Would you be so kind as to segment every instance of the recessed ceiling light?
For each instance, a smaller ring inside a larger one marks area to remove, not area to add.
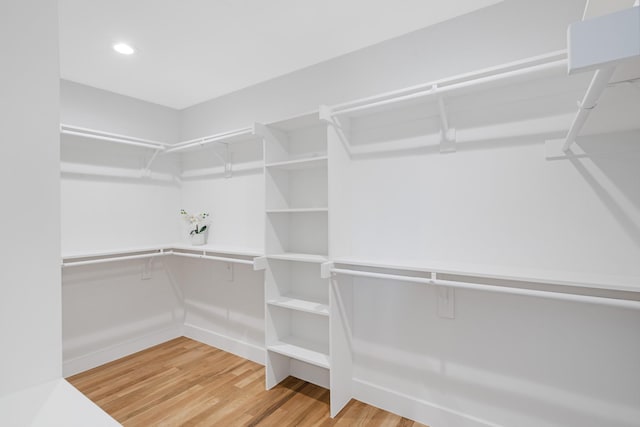
[[[113,45],[113,49],[117,52],[126,55],[130,55],[134,53],[135,52],[134,48],[129,45],[125,43],[117,43]]]

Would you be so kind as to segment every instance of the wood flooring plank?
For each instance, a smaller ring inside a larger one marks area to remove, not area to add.
[[[329,417],[329,391],[291,376],[269,391],[265,390],[264,367],[258,364],[184,337],[180,337],[167,342],[70,377],[68,381],[126,427],[159,426],[173,427],[182,426],[196,427],[225,426],[261,427],[278,426],[322,427],[361,426],[394,427],[417,427],[423,425],[352,399],[334,420]]]

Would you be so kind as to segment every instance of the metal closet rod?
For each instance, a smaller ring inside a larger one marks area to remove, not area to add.
[[[178,252],[170,251],[169,254],[178,256],[194,258],[212,260],[228,262],[240,264],[253,265],[255,261],[251,260],[248,260],[235,258],[215,256],[203,254],[197,254],[182,252]]]
[[[385,95],[367,98],[354,102],[331,107],[331,115],[335,116],[352,113],[425,97],[445,94],[458,90],[536,73],[552,70],[565,70],[567,65],[566,51],[559,51],[551,54],[509,64],[488,70],[484,70],[413,87]]]
[[[236,136],[246,135],[253,134],[254,132],[253,128],[245,128],[237,130],[231,131],[218,134],[182,142],[179,143],[165,150],[164,153],[169,153],[179,151],[190,148],[215,142],[219,142],[222,140]]]
[[[383,273],[376,273],[357,270],[337,268],[331,268],[331,273],[347,275],[401,281],[463,289],[503,293],[560,300],[613,306],[616,307],[640,310],[640,301],[619,299],[545,291],[472,283],[447,280],[399,275]]]
[[[69,267],[76,266],[97,264],[120,261],[150,258],[171,255],[219,261],[227,262],[250,265],[254,264],[253,260],[248,260],[228,257],[224,257],[201,254],[196,254],[184,252],[176,252],[172,250],[162,250],[159,252],[155,252],[143,254],[121,256],[100,258],[90,260],[63,262],[61,267]]]
[[[95,259],[81,261],[77,261],[63,262],[61,267],[68,267],[86,265],[105,263],[112,262],[128,260],[150,258],[168,255],[172,254],[168,251],[161,251],[159,252],[154,252],[145,254],[131,255],[112,257],[99,258]]]
[[[107,132],[86,128],[64,124],[60,124],[60,133],[70,135],[79,136],[87,138],[112,142],[158,150],[164,150],[168,144],[161,142],[114,133]]]

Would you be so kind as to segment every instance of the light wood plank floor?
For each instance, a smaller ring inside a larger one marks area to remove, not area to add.
[[[181,337],[66,379],[124,426],[363,426],[423,426],[412,421],[354,400],[350,402],[335,419],[329,418],[329,391],[298,379],[290,377],[271,390],[266,392],[264,385],[264,367],[258,364],[189,339]]]

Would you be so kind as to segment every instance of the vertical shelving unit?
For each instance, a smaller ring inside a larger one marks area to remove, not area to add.
[[[320,264],[328,260],[328,174],[326,126],[314,113],[264,126],[263,133],[265,148],[265,199],[266,209],[265,240],[267,263],[265,278],[266,324],[266,385],[269,390],[290,375],[327,388],[330,384],[329,307],[329,281],[320,277]]]

